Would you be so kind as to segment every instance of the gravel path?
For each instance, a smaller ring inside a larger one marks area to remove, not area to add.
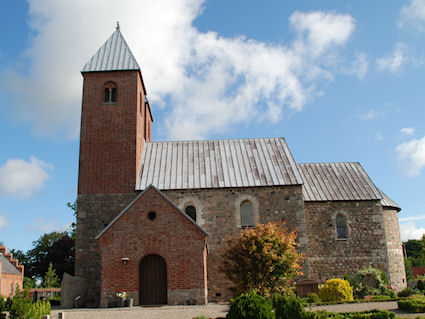
[[[140,307],[105,309],[76,309],[56,310],[52,310],[51,315],[51,319],[58,318],[58,312],[65,312],[65,319],[115,319],[119,318],[132,319],[191,319],[197,316],[202,315],[213,318],[222,317],[226,316],[228,309],[228,305],[215,304],[211,304],[207,306],[172,306],[152,307],[144,308]]]
[[[143,307],[104,309],[80,309],[52,310],[51,318],[54,319],[58,318],[58,312],[65,312],[65,319],[111,319],[115,318],[136,319],[191,319],[201,315],[211,318],[225,317],[228,310],[228,305],[218,304],[210,304],[207,306],[181,306]],[[419,314],[408,314],[398,310],[397,302],[392,301],[390,302],[374,302],[351,304],[346,304],[332,305],[308,307],[307,310],[311,311],[322,310],[326,310],[332,312],[340,312],[363,311],[377,309],[394,311],[398,317],[405,318],[415,318],[418,316],[425,317],[425,313]]]

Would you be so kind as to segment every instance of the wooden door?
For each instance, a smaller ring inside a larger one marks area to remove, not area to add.
[[[140,267],[140,305],[148,305],[167,304],[167,271],[166,264],[164,260],[161,256],[157,255],[148,255],[141,260]]]

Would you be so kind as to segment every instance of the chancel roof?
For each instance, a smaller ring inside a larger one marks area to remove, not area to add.
[[[118,25],[115,31],[90,59],[83,68],[81,72],[110,71],[133,70],[141,70],[137,62],[125,40],[120,31],[120,30]]]
[[[299,185],[303,183],[299,170],[292,156],[284,138],[260,138],[254,139],[191,141],[157,142],[150,142],[145,144],[139,176],[136,189],[142,190],[151,184],[161,190],[184,189],[243,187],[287,185]]]
[[[11,274],[21,275],[21,272],[5,257],[1,252],[0,254],[0,262],[2,265],[1,271],[2,273]]]
[[[304,180],[303,191],[303,196],[306,201],[332,201],[355,200],[381,200],[382,206],[393,207],[400,210],[397,204],[376,187],[363,168],[358,162],[340,162],[338,163],[308,163],[298,164]]]

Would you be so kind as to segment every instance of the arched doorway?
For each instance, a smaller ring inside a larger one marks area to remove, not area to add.
[[[140,263],[140,281],[139,285],[140,289],[140,305],[144,305],[167,304],[167,269],[166,264],[164,260],[161,256],[153,254],[144,257]]]

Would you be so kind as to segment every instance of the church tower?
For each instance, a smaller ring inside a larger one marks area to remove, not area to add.
[[[84,78],[82,108],[78,194],[128,193],[134,191],[142,154],[144,142],[151,140],[151,129],[152,117],[140,68],[117,26],[116,30],[104,44],[85,65],[82,72]]]
[[[87,306],[99,306],[99,287],[101,263],[97,241],[93,238],[137,195],[136,182],[145,142],[151,141],[151,125],[153,121],[140,68],[122,35],[118,23],[116,30],[91,58],[86,64],[81,72],[84,79],[83,87],[80,146],[78,192],[77,233],[75,263],[75,275],[83,278],[88,285],[87,299],[85,301]]]

